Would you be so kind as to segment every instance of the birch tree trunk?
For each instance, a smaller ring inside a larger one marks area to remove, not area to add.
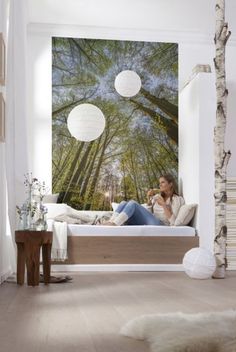
[[[228,91],[226,87],[225,60],[225,47],[228,39],[231,33],[228,29],[228,25],[225,21],[225,0],[216,0],[216,31],[215,36],[216,56],[214,60],[216,76],[216,95],[217,99],[216,122],[214,133],[215,153],[215,231],[214,250],[217,266],[215,273],[213,274],[213,278],[225,278],[226,260],[226,239],[227,235],[226,216],[226,203],[227,199],[226,188],[226,177],[227,165],[231,154],[230,151],[225,152],[224,147],[227,111],[227,101]]]

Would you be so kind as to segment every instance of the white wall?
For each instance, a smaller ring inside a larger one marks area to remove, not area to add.
[[[33,23],[41,23],[74,25],[103,27],[113,27],[123,29],[141,29],[175,31],[201,31],[207,33],[213,33],[214,29],[214,12],[215,0],[147,0],[98,0],[67,0],[65,5],[65,0],[56,0],[28,0],[30,21]],[[235,0],[227,0],[227,7],[229,5],[231,10],[234,5]]]
[[[179,83],[180,89],[188,78],[193,67],[197,64],[210,64],[213,70],[214,45],[213,40],[215,29],[215,0],[127,0],[100,0],[98,5],[97,0],[67,0],[65,5],[65,0],[57,0],[56,5],[54,0],[27,0],[29,9],[29,19],[32,25],[29,29],[35,31],[36,36],[46,36],[55,35],[91,38],[122,39],[180,42]],[[236,140],[233,133],[236,128],[236,104],[234,99],[236,92],[236,72],[235,68],[236,56],[236,0],[226,0],[226,20],[232,33],[227,46],[227,79],[229,92],[228,107],[228,123],[226,137],[226,147],[232,151],[232,156],[228,166],[228,176],[236,176]]]
[[[30,144],[31,168],[35,176],[51,184],[51,35],[128,40],[167,41],[179,43],[179,84],[181,88],[189,76],[193,67],[197,64],[212,64],[214,55],[213,37],[214,31],[214,10],[215,0],[128,0],[103,0],[99,1],[99,6],[97,0],[67,0],[66,5],[64,0],[44,0],[27,0],[29,8],[29,18],[31,23],[28,34],[29,45],[28,50],[28,118],[29,128],[28,132]],[[228,176],[236,176],[236,140],[235,136],[236,124],[236,105],[235,101],[236,91],[236,72],[235,68],[236,56],[235,38],[230,38],[227,48],[227,78],[229,91],[228,110],[228,121],[226,139],[226,147],[232,150],[232,156],[228,168]],[[5,208],[2,201],[0,201],[0,276],[5,274],[9,267],[8,244],[6,229]],[[201,172],[200,166],[207,162],[209,155],[207,157],[204,149],[200,149],[194,152],[198,158],[198,167],[194,164],[192,170],[193,176],[198,173],[200,177],[198,186],[203,186],[205,174]],[[236,4],[235,0],[226,0],[226,18],[233,33],[236,33]],[[4,144],[0,144],[0,164],[4,166],[0,168],[0,199],[5,199],[6,189],[5,176]],[[189,183],[186,179],[184,192],[188,202],[197,198],[200,202],[204,201],[205,190],[201,195],[196,188],[192,188],[194,194],[190,197]],[[6,10],[9,0],[0,0],[0,31],[6,32]],[[204,234],[205,245],[210,245],[212,233]],[[207,178],[205,184],[207,188],[212,186],[211,178]],[[180,164],[180,174],[183,175],[186,171]],[[199,139],[199,134],[191,136],[193,141]],[[204,96],[208,97],[209,92],[205,90]],[[195,128],[203,128],[201,124]]]
[[[180,92],[180,97],[179,138],[179,176],[181,181],[183,194],[187,204],[195,203],[198,204],[196,222],[196,226],[200,239],[200,246],[212,250],[215,230],[214,219],[215,214],[214,207],[214,143],[213,141],[215,118],[216,94],[214,88],[214,75],[211,73],[200,73]]]
[[[30,164],[33,175],[41,181],[45,181],[47,186],[51,188],[52,168],[51,162],[52,160],[52,147],[51,116],[52,108],[51,87],[52,89],[51,76],[52,67],[51,58],[51,37],[47,35],[30,34],[29,36],[28,47],[29,52],[28,57],[28,75],[29,79],[28,84],[29,89],[28,94],[28,116],[29,130],[28,134],[29,148],[31,150],[30,157]]]
[[[208,64],[212,64],[214,52],[213,46],[198,42],[194,44],[190,43],[190,36],[186,35],[166,32],[148,32],[136,30],[122,30],[102,28],[76,27],[71,28],[62,26],[32,25],[29,28],[29,44],[28,48],[29,52],[28,56],[29,70],[29,114],[31,121],[31,128],[29,134],[29,138],[31,146],[32,156],[31,160],[32,170],[35,176],[46,181],[48,185],[51,185],[51,37],[53,36],[100,38],[110,39],[129,40],[162,41],[168,41],[179,42],[179,87],[181,88],[189,77],[194,66],[199,63]]]
[[[29,108],[29,115],[32,119],[31,133],[32,171],[39,178],[51,184],[51,36],[59,36],[85,38],[175,42],[179,43],[179,86],[180,90],[191,74],[193,67],[197,64],[210,64],[214,73],[213,60],[215,49],[213,42],[214,26],[214,0],[207,1],[177,0],[153,0],[148,3],[144,1],[115,2],[102,0],[98,9],[92,0],[86,2],[69,0],[66,8],[61,0],[57,2],[57,9],[54,5],[52,0],[40,0],[30,4],[30,17],[32,22],[29,26],[29,100],[31,104]],[[214,116],[214,74],[207,76],[199,76],[181,93],[180,106],[180,176],[183,181],[183,191],[187,202],[195,202],[199,204],[199,218],[197,226],[201,235],[201,245],[211,249],[213,244],[214,230],[214,205],[213,201],[214,181],[212,174],[213,156],[212,152]],[[234,97],[236,92],[236,44],[235,39],[231,38],[228,44],[227,53],[227,69],[228,87],[230,93],[228,103],[228,124],[226,138],[226,147],[231,149],[232,155],[228,168],[228,176],[236,176],[236,140],[234,136],[236,127],[236,105]],[[233,19],[236,14],[235,1],[228,0],[226,15],[229,19],[231,28],[236,25]],[[188,121],[188,112],[195,116],[196,120]],[[193,99],[195,90],[198,94],[198,99]],[[201,105],[200,101],[206,102]]]

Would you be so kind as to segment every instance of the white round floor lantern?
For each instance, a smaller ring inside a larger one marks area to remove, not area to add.
[[[67,123],[68,128],[72,136],[78,140],[88,142],[92,141],[96,139],[103,133],[105,126],[105,118],[101,110],[97,106],[87,103],[78,105],[72,109],[68,116]]]
[[[132,97],[136,95],[140,91],[141,87],[141,80],[139,76],[135,71],[129,70],[124,70],[117,75],[114,83],[116,91],[122,96],[125,97]]]
[[[183,266],[186,273],[189,277],[196,279],[206,279],[211,278],[216,268],[216,261],[214,256],[209,250],[202,248],[193,248],[187,252],[184,256],[183,261]]]

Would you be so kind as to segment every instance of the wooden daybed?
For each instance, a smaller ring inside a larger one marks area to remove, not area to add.
[[[199,245],[199,238],[195,234],[195,229],[187,226],[179,227],[157,226],[101,226],[79,225],[68,225],[68,260],[62,264],[181,264],[184,254],[190,249]]]

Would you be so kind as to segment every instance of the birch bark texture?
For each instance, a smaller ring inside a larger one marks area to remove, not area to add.
[[[231,33],[228,29],[228,25],[225,21],[225,0],[216,0],[216,4],[215,8],[216,12],[216,29],[214,41],[215,41],[216,55],[214,59],[216,78],[216,97],[217,101],[216,116],[216,123],[214,131],[215,159],[215,228],[214,251],[217,266],[212,278],[225,278],[226,260],[226,240],[227,236],[226,215],[226,204],[227,198],[226,187],[227,165],[231,155],[230,151],[224,151],[225,134],[227,117],[227,101],[228,91],[226,87],[225,56],[225,51],[226,45]]]

